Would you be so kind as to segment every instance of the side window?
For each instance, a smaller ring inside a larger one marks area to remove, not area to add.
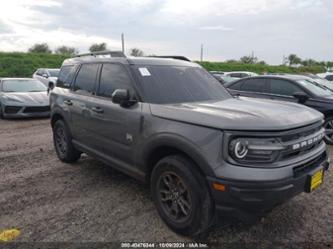
[[[58,77],[57,83],[57,87],[66,88],[70,88],[71,84],[75,74],[77,66],[71,65],[67,66],[63,66],[60,71]]]
[[[99,65],[100,64],[83,64],[80,69],[76,78],[76,80],[74,86],[74,91],[85,93],[93,94],[94,93],[95,85],[96,78]]]
[[[236,90],[240,90],[242,85],[243,85],[244,81],[239,81],[235,83],[228,87],[229,89]]]
[[[105,97],[111,97],[112,93],[117,89],[128,89],[132,95],[134,91],[131,84],[131,81],[124,67],[120,65],[116,64],[103,64],[102,70],[101,73],[99,89],[98,90],[97,95]]]
[[[328,79],[326,80],[333,81],[333,75],[329,75],[324,78]]]
[[[262,93],[263,92],[267,92],[265,91],[266,87],[266,79],[247,79],[243,85],[242,84],[241,91],[254,92]]]
[[[36,73],[37,75],[42,76],[42,70],[40,69],[38,69]]]
[[[237,78],[241,78],[241,74],[239,73],[230,73],[232,74],[228,74],[228,76]]]
[[[296,92],[304,92],[299,87],[294,84],[290,82],[285,80],[275,79],[271,79],[270,82],[270,87],[271,91],[270,91],[272,94],[288,96],[294,96],[292,95]]]

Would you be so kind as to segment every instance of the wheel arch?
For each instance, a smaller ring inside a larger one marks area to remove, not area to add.
[[[146,177],[146,181],[149,182],[151,174],[157,162],[163,158],[167,156],[179,154],[183,156],[192,161],[198,171],[204,176],[214,176],[213,169],[209,165],[209,164],[200,153],[198,148],[194,145],[188,141],[182,138],[172,136],[165,135],[157,137],[147,145],[145,147],[143,154],[143,162],[145,166]]]

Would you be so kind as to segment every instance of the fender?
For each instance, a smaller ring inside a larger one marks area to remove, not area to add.
[[[161,133],[163,134],[158,134],[148,138],[147,142],[142,146],[141,145],[142,150],[140,154],[141,154],[141,160],[145,168],[144,170],[146,173],[149,169],[147,163],[149,157],[154,150],[160,147],[171,147],[182,152],[192,159],[206,176],[215,176],[213,170],[206,159],[202,156],[200,152],[200,148],[193,143],[189,140],[181,136],[175,134],[169,133]]]

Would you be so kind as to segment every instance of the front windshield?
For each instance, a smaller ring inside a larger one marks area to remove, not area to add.
[[[150,66],[138,66],[134,69],[136,74],[140,80],[142,89],[147,100],[146,101],[150,103],[164,104],[173,103],[197,102],[204,101],[217,101],[232,97],[227,91],[210,73],[199,67],[177,66],[152,65]]]
[[[44,85],[38,81],[32,80],[4,80],[2,86],[3,93],[4,92],[43,92],[47,90],[47,89]]]
[[[50,75],[50,77],[58,77],[58,75],[60,71],[59,69],[49,69],[48,71]]]
[[[325,96],[333,96],[333,92],[330,90],[313,81],[306,79],[302,79],[304,80],[298,80],[299,83],[304,87],[314,94],[318,96],[324,97]]]

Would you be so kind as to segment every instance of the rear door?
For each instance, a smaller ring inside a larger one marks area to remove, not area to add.
[[[265,78],[249,78],[238,82],[231,86],[231,89],[233,89],[233,94],[237,94],[241,96],[249,97],[262,98],[269,98],[268,94],[267,96],[268,91],[267,86],[267,82]]]
[[[71,98],[66,102],[70,109],[71,118],[72,124],[72,133],[74,138],[81,143],[88,146],[96,142],[95,130],[94,123],[92,118],[95,114],[92,109],[95,105],[96,91],[96,84],[98,72],[101,65],[102,64],[91,63],[87,64],[82,64],[76,76],[72,90]]]

